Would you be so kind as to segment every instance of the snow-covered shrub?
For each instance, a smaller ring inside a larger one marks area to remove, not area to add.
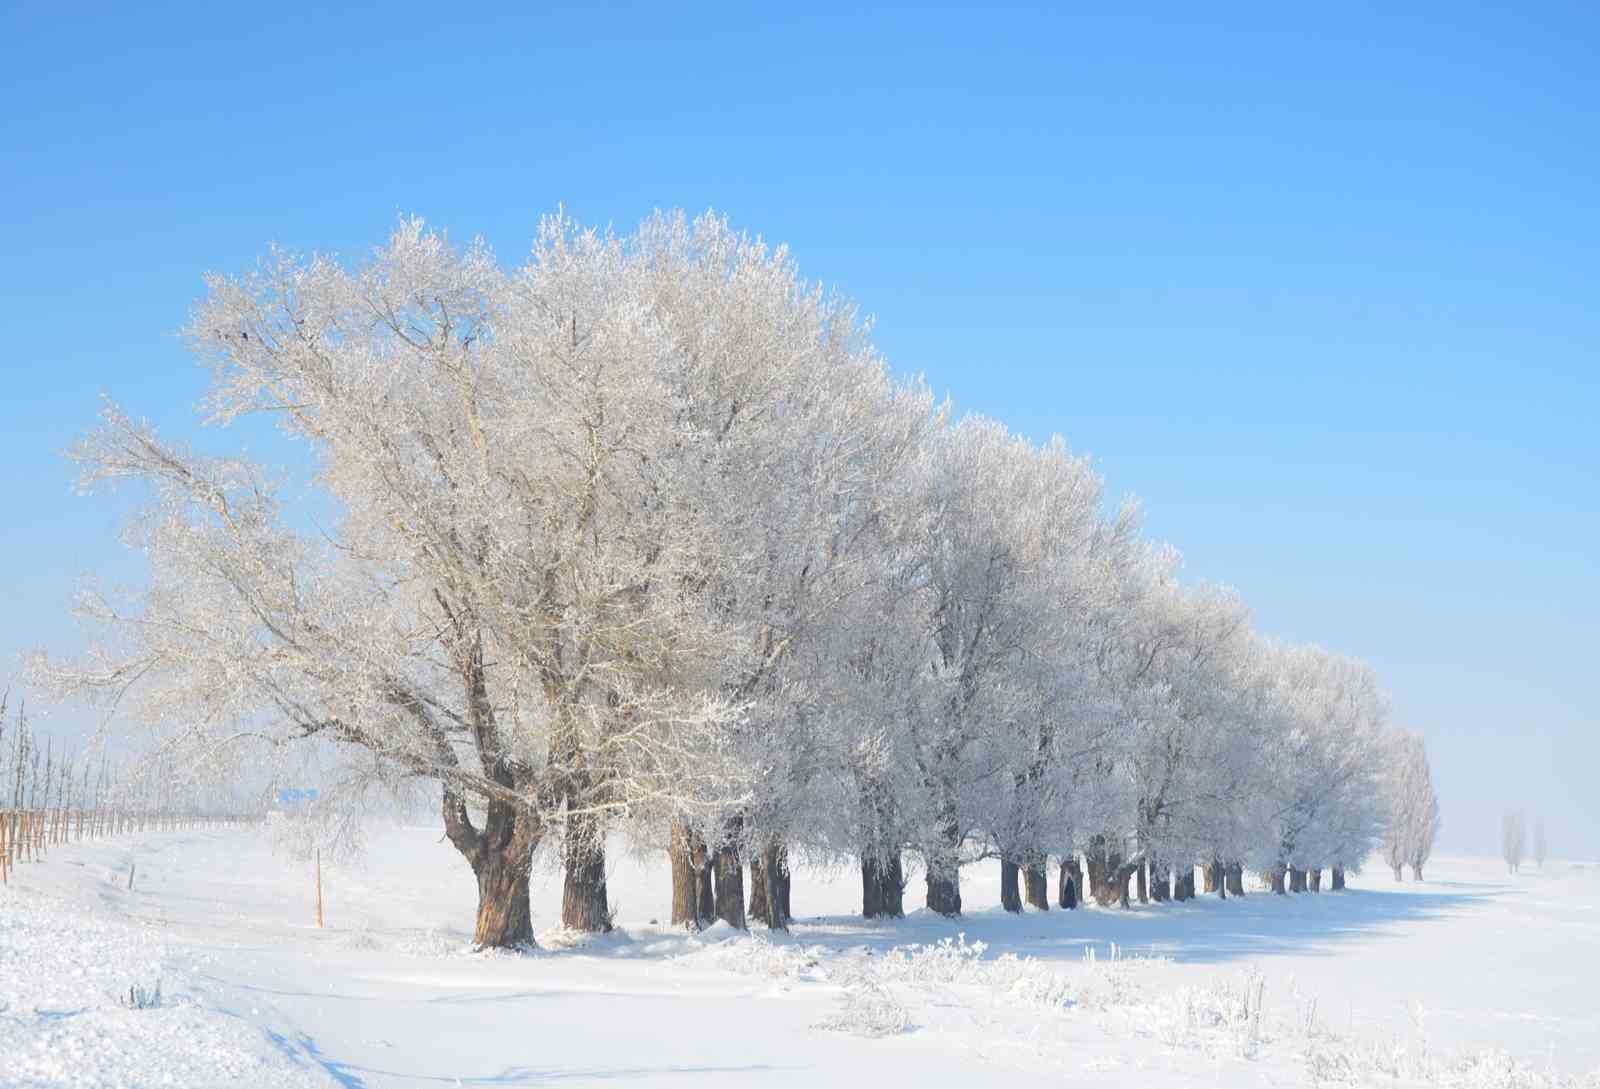
[[[161,984],[159,978],[151,989],[136,983],[130,986],[126,996],[118,995],[118,1004],[127,1009],[142,1010],[157,1008],[162,1004]]]
[[[836,1012],[817,1026],[826,1030],[843,1032],[869,1038],[877,1038],[900,1034],[910,1025],[908,1008],[896,998],[888,984],[875,977],[875,973],[863,965],[841,973],[843,988]]]

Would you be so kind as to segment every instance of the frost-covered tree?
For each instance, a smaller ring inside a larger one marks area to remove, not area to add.
[[[1537,864],[1541,870],[1547,858],[1547,847],[1543,817],[1536,818],[1534,837],[1534,856]]]
[[[1310,646],[1268,651],[1284,718],[1267,759],[1273,764],[1262,802],[1267,812],[1264,837],[1257,843],[1250,859],[1276,892],[1304,890],[1308,869],[1344,864],[1367,855],[1381,833],[1385,798],[1382,785],[1385,704],[1372,671],[1360,663]]]
[[[1419,734],[1396,730],[1388,742],[1388,764],[1387,783],[1389,811],[1384,843],[1385,857],[1397,880],[1401,879],[1403,866],[1411,864],[1415,880],[1421,880],[1424,865],[1429,857],[1439,826],[1439,810],[1431,779],[1425,744]]]
[[[1513,874],[1517,872],[1524,857],[1525,843],[1524,817],[1520,811],[1505,813],[1502,823],[1502,853],[1509,870]]]

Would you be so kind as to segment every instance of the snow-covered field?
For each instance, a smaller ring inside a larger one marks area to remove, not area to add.
[[[310,865],[276,856],[266,835],[253,830],[175,833],[56,848],[44,863],[21,866],[0,896],[0,1086],[257,1086],[792,1085],[991,1085],[1026,1077],[1029,1085],[1600,1085],[1600,1005],[1592,986],[1600,961],[1600,868],[1558,861],[1509,879],[1497,860],[1439,857],[1420,886],[1369,869],[1348,892],[1102,910],[1007,915],[998,909],[997,864],[963,871],[964,919],[950,921],[920,912],[894,924],[855,920],[858,890],[853,872],[798,871],[792,898],[801,918],[790,937],[716,929],[694,937],[661,925],[669,903],[664,863],[617,857],[608,880],[621,932],[575,945],[547,932],[532,955],[476,955],[467,950],[475,891],[469,872],[434,828],[381,828],[359,864],[324,867],[326,929],[314,929]],[[535,886],[536,925],[558,917],[560,878],[548,873]],[[128,1009],[130,988],[160,983],[159,1005]]]

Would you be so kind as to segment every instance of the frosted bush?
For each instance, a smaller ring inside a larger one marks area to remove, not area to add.
[[[887,984],[876,977],[873,971],[862,966],[843,971],[843,988],[836,1013],[816,1026],[826,1030],[843,1032],[868,1038],[877,1038],[899,1034],[907,1029],[910,1022],[909,1011],[895,996]]]

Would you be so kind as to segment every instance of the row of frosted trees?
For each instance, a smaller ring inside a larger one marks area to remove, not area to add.
[[[605,846],[616,835],[669,852],[675,921],[787,924],[790,860],[804,855],[859,863],[865,915],[898,916],[918,872],[932,911],[960,913],[962,868],[988,859],[1001,868],[1006,906],[1048,905],[1047,859],[1058,859],[1059,895],[1191,894],[1198,862],[1223,890],[1251,869],[1281,892],[1360,865],[1384,832],[1389,740],[1381,691],[1365,665],[1312,647],[1285,646],[1252,632],[1244,605],[1222,588],[1180,586],[1175,553],[1141,538],[1134,508],[1107,513],[1100,478],[1058,440],[1039,447],[984,419],[953,420],[920,383],[892,379],[850,305],[800,280],[786,253],[731,231],[721,219],[658,215],[624,239],[547,219],[526,264],[506,270],[480,244],[459,248],[410,220],[360,268],[274,253],[254,276],[213,279],[187,334],[215,375],[210,408],[218,421],[265,412],[316,456],[314,488],[291,487],[249,460],[198,455],[114,409],[77,451],[87,487],[137,478],[153,500],[131,532],[150,562],[150,586],[129,600],[90,592],[80,606],[111,638],[78,663],[39,659],[36,673],[59,691],[116,699],[195,775],[314,758],[330,809],[416,783],[438,791],[445,831],[478,881],[477,942],[494,947],[531,941],[528,877],[535,851],[554,844],[565,872],[564,923],[585,930],[609,926]]]

